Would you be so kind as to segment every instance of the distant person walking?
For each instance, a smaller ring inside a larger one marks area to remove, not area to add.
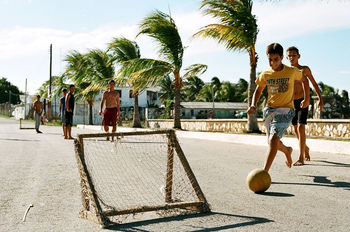
[[[37,99],[34,103],[33,107],[34,111],[35,127],[37,133],[42,133],[39,129],[40,124],[41,120],[41,117],[43,109],[43,104],[40,100],[40,95],[37,95]]]
[[[310,161],[309,148],[306,144],[305,126],[307,123],[308,107],[302,108],[300,107],[300,103],[305,99],[304,92],[300,81],[296,81],[294,85],[294,97],[295,115],[292,121],[296,135],[299,141],[299,146],[300,154],[298,160],[292,165],[297,166],[304,165],[304,161]],[[323,101],[320,90],[312,74],[311,69],[307,66],[299,65],[298,61],[300,57],[299,49],[293,46],[287,49],[287,58],[290,62],[291,66],[302,70],[307,79],[311,82],[314,88],[319,99],[319,104],[318,106],[321,111],[324,107]]]
[[[66,97],[65,104],[66,108],[65,111],[65,116],[66,122],[65,120],[66,134],[65,139],[73,139],[73,137],[71,135],[71,128],[73,124],[73,115],[74,109],[75,99],[74,95],[75,87],[74,85],[70,85],[69,90],[69,92]]]
[[[66,133],[67,133],[65,125],[66,120],[65,119],[65,113],[66,107],[65,100],[67,93],[67,89],[63,89],[62,92],[63,96],[60,98],[59,113],[59,117],[61,118],[63,133],[64,137],[67,137]]]
[[[101,102],[99,115],[103,115],[103,123],[105,132],[109,133],[109,126],[112,125],[112,133],[116,132],[116,124],[118,120],[119,122],[120,116],[120,107],[119,96],[119,92],[114,89],[115,85],[115,84],[114,80],[110,80],[108,90],[104,92],[103,97]],[[104,111],[102,111],[105,102],[106,106],[106,107]],[[109,137],[107,137],[107,140],[109,140]],[[113,136],[111,140],[113,141]]]

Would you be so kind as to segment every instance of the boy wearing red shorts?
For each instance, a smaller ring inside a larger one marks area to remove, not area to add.
[[[103,97],[101,102],[99,115],[103,115],[103,123],[105,132],[109,133],[109,127],[111,124],[112,128],[112,133],[116,132],[116,124],[118,120],[119,122],[120,116],[120,109],[119,92],[114,89],[115,85],[114,79],[109,82],[109,87],[107,91],[104,92]],[[102,111],[103,109],[104,104],[106,104],[106,107],[104,111]],[[109,140],[109,137],[107,137],[107,140]],[[113,142],[113,138],[112,136],[112,140]]]

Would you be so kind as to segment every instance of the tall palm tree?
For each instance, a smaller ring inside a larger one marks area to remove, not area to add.
[[[195,37],[212,38],[216,40],[220,44],[224,44],[227,50],[232,51],[244,51],[248,52],[250,59],[250,79],[248,95],[248,104],[252,104],[252,96],[255,90],[256,86],[255,82],[257,61],[258,57],[255,50],[255,46],[258,33],[258,27],[256,21],[256,16],[252,14],[253,0],[202,0],[201,7],[205,15],[209,15],[218,20],[219,23],[206,25],[194,35]],[[257,120],[257,114],[255,113],[248,116],[248,131],[259,131]]]
[[[108,44],[109,49],[115,58],[116,63],[121,66],[123,66],[125,62],[135,59],[139,59],[141,56],[139,47],[137,43],[129,40],[123,37],[119,38],[114,38],[112,42]],[[139,128],[141,127],[141,123],[139,111],[138,96],[147,86],[141,86],[136,84],[138,80],[133,78],[129,76],[120,76],[116,79],[119,85],[123,85],[127,84],[133,88],[132,93],[134,100],[134,108],[133,123],[133,127]]]
[[[191,78],[206,71],[207,67],[206,65],[196,64],[190,66],[183,70],[186,72],[182,77],[180,73],[182,67],[184,48],[175,22],[171,16],[160,11],[157,10],[142,20],[140,26],[140,30],[138,35],[147,35],[154,39],[157,43],[159,48],[158,53],[161,58],[160,60],[148,59],[142,59],[134,60],[127,65],[124,66],[124,70],[121,70],[121,73],[129,75],[139,80],[140,85],[147,84],[155,84],[163,77],[171,73],[174,75],[175,81],[175,107],[174,128],[178,128],[181,129],[180,112],[180,91],[183,85],[183,80],[187,78]]]

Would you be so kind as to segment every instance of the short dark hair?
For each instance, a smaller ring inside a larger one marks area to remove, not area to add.
[[[109,81],[109,84],[112,83],[116,84],[115,83],[115,81],[113,79]]]
[[[68,87],[70,88],[75,87],[74,84],[72,84]]]
[[[268,46],[267,47],[266,53],[267,55],[272,54],[277,54],[281,56],[283,56],[283,47],[278,43],[273,43]]]
[[[286,51],[288,52],[291,51],[295,51],[299,56],[299,51],[297,47],[293,46],[289,47]]]
[[[61,91],[63,92],[67,92],[67,89],[65,88]]]
[[[40,98],[40,95],[38,95],[36,96]]]

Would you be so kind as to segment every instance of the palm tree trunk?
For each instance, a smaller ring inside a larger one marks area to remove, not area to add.
[[[139,111],[138,96],[139,95],[138,92],[133,92],[134,98],[134,110],[133,123],[133,127],[136,128],[141,128],[141,124]]]
[[[174,128],[179,129],[181,129],[180,112],[180,99],[181,81],[179,72],[174,72],[175,80],[175,94],[174,111]]]
[[[91,125],[93,125],[93,111],[92,113],[93,110],[92,106],[93,108],[93,103],[90,101],[88,101],[89,109],[89,120],[88,124]]]
[[[255,48],[253,47],[249,50],[250,60],[250,68],[251,66],[250,79],[248,93],[248,105],[249,107],[252,103],[252,99],[254,92],[256,88],[256,82],[255,84],[256,76],[256,68],[257,58],[255,52]],[[248,116],[248,131],[251,132],[260,132],[258,125],[257,118],[257,112],[255,112],[249,115]]]

